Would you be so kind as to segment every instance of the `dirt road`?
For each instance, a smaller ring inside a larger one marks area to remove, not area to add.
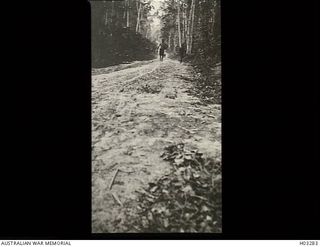
[[[92,76],[92,228],[93,232],[123,232],[121,222],[125,221],[123,214],[132,204],[136,199],[138,191],[170,170],[170,165],[159,157],[166,145],[182,142],[188,147],[200,149],[204,155],[216,159],[220,159],[221,153],[221,119],[220,105],[201,105],[199,100],[196,96],[188,94],[187,90],[193,87],[193,79],[190,66],[171,59],[167,59],[162,62],[157,60],[140,62],[94,70]],[[117,168],[119,171],[110,190],[110,183]],[[122,206],[113,198],[112,193],[116,194]]]

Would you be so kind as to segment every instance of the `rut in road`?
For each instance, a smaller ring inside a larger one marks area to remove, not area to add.
[[[162,62],[155,60],[151,61],[137,62],[127,65],[114,66],[105,69],[95,70],[92,77],[92,226],[93,232],[123,232],[121,222],[125,221],[123,212],[136,200],[139,191],[150,182],[154,181],[170,171],[169,164],[159,157],[166,145],[182,142],[190,149],[198,149],[208,157],[218,160],[221,156],[221,113],[220,105],[201,105],[200,101],[196,96],[188,94],[188,90],[194,86],[190,65],[169,59]],[[119,171],[110,191],[110,183],[117,168]],[[112,193],[118,197],[122,205],[115,200]]]

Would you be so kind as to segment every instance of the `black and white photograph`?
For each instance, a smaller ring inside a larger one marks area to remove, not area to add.
[[[2,106],[0,205],[0,246],[105,246],[156,247],[233,246],[318,246],[320,214],[319,187],[319,42],[318,1],[300,1],[297,5],[291,2],[207,0],[78,0],[65,2],[55,1],[4,1],[3,41],[1,94]]]
[[[222,233],[222,192],[221,131],[221,67],[220,0],[125,0],[121,1],[91,1],[92,85],[92,233]]]

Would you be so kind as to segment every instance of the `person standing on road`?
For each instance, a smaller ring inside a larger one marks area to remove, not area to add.
[[[186,43],[184,42],[179,49],[180,61],[181,64],[182,62],[182,61],[185,55],[186,51]]]
[[[160,61],[163,61],[164,56],[164,52],[167,48],[167,46],[164,41],[164,39],[162,39],[162,41],[158,47],[159,51]]]

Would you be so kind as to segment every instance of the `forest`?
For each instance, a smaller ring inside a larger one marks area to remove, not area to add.
[[[148,18],[148,14],[151,8],[150,1],[125,0],[123,1],[95,1],[91,2],[92,30],[92,67],[96,68],[119,64],[136,60],[154,59],[155,43],[149,40],[151,19]]]
[[[170,50],[177,53],[177,48],[185,44],[187,49],[186,48],[187,55],[192,56],[195,60],[200,60],[209,64],[215,64],[220,62],[221,33],[220,26],[220,0],[165,0],[162,7],[163,14],[161,17],[162,24],[161,31],[161,35],[167,42]]]
[[[192,63],[196,72],[201,75],[197,80],[198,93],[212,103],[221,103],[221,74],[213,72],[221,65],[221,27],[220,4],[220,0],[165,0],[162,6],[161,25],[161,37],[167,41],[169,49],[173,54],[177,55],[179,47],[186,45],[186,57],[183,61],[188,61]]]
[[[109,63],[117,63],[126,62],[135,59],[146,59],[150,58],[151,53],[155,54],[155,43],[164,38],[168,46],[168,52],[177,53],[177,48],[185,44],[187,49],[187,54],[197,61],[207,64],[215,64],[220,62],[221,39],[220,20],[220,0],[169,0],[159,1],[160,8],[152,12],[154,8],[151,0],[124,0],[122,1],[95,1],[91,2],[92,12],[92,35],[93,67],[101,67],[109,65]],[[153,25],[155,18],[160,18],[160,27]]]

